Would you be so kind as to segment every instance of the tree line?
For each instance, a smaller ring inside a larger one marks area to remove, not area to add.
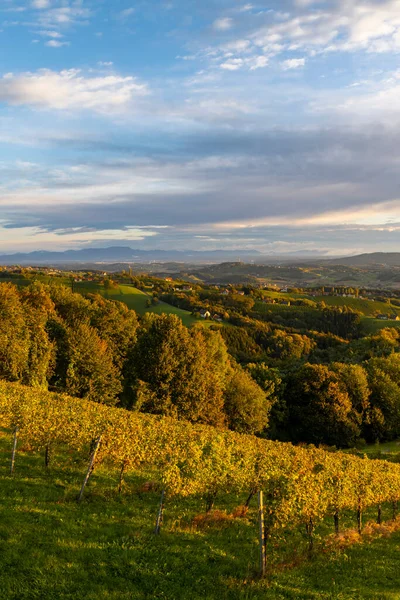
[[[73,396],[139,411],[167,415],[186,420],[253,433],[263,431],[268,425],[270,402],[265,392],[229,354],[220,333],[199,327],[187,329],[176,315],[159,315],[147,314],[141,319],[122,303],[107,300],[95,294],[84,297],[63,286],[48,286],[35,282],[21,289],[9,283],[0,284],[0,378],[25,384],[29,386],[63,392]]]
[[[240,315],[228,327],[206,328],[200,324],[188,330],[176,316],[148,314],[140,318],[122,303],[107,300],[95,294],[84,297],[63,286],[48,286],[35,282],[21,289],[9,283],[0,284],[0,378],[34,387],[66,393],[76,397],[147,413],[162,415],[279,440],[334,445],[339,447],[354,446],[362,440],[370,442],[396,439],[400,434],[400,333],[394,328],[384,329],[374,335],[350,340],[332,334],[310,331],[306,334]]]

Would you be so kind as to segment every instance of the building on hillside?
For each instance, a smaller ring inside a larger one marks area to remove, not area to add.
[[[389,318],[387,314],[379,314],[377,317],[378,320],[388,320],[388,318]]]
[[[201,318],[205,319],[209,319],[211,317],[211,313],[207,310],[202,309],[200,312],[200,314]]]
[[[213,320],[218,322],[222,322],[223,320],[223,318],[218,314],[214,314],[212,317]]]

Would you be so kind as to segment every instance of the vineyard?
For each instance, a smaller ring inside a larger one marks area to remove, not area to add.
[[[0,426],[15,432],[12,448],[12,472],[18,462],[18,447],[22,446],[36,452],[42,452],[47,468],[57,448],[65,448],[90,458],[85,478],[83,473],[79,501],[84,495],[84,487],[97,466],[104,464],[118,473],[119,489],[123,489],[124,478],[130,473],[144,473],[163,491],[156,528],[159,532],[162,522],[164,498],[198,496],[204,498],[209,511],[220,494],[245,493],[249,502],[256,493],[265,505],[260,507],[260,567],[263,572],[268,564],[267,544],[285,532],[300,528],[306,533],[309,553],[313,548],[315,527],[328,517],[336,534],[341,530],[341,515],[346,511],[353,511],[356,518],[358,531],[362,532],[364,512],[373,508],[380,523],[382,516],[382,505],[390,503],[390,516],[395,518],[400,497],[400,466],[383,461],[364,459],[314,448],[295,447],[290,444],[277,443],[210,427],[192,425],[170,419],[144,415],[9,383],[1,382],[0,387]]]

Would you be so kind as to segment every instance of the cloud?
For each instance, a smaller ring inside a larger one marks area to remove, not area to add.
[[[297,68],[303,65],[299,62],[287,62],[301,59],[287,57],[287,53],[298,52],[311,56],[362,51],[372,54],[380,54],[400,51],[400,0],[335,0],[314,2],[313,0],[288,1],[281,7],[289,10],[259,10],[256,15],[247,4],[241,8],[242,14],[241,20],[234,23],[231,17],[220,18],[214,21],[213,26],[214,30],[223,31],[229,39],[222,44],[214,39],[203,51],[203,59],[213,63],[219,60],[224,69],[230,69],[231,60],[240,59],[243,52],[253,56],[263,55],[269,60],[274,57],[286,55],[282,67]],[[240,37],[233,35],[239,31]]]
[[[250,3],[243,5],[240,9],[241,12],[245,12],[250,11],[255,7],[251,4]]]
[[[76,24],[82,24],[86,23],[92,13],[88,8],[83,8],[80,3],[73,3],[75,4],[61,6],[44,10],[39,13],[38,18],[38,24],[45,29],[54,30],[69,27]]]
[[[132,16],[135,12],[136,9],[132,7],[120,11],[117,16],[117,18],[121,20],[125,20]]]
[[[281,65],[284,70],[291,70],[300,68],[304,66],[306,61],[305,62],[305,58],[294,58],[292,59],[288,59],[282,62]]]
[[[49,47],[58,48],[65,46],[69,46],[70,44],[69,42],[65,41],[61,41],[53,39],[46,42],[45,45]]]
[[[220,64],[220,68],[224,70],[235,71],[245,67],[251,70],[251,71],[268,66],[269,60],[267,57],[258,55],[245,58],[233,58],[226,61]]]
[[[220,67],[221,69],[234,71],[239,69],[243,66],[244,62],[243,59],[239,58],[234,58],[236,59],[231,59],[221,64]]]
[[[49,38],[59,39],[63,37],[63,36],[60,32],[56,31],[53,31],[44,30],[37,32],[44,37],[51,37]]]
[[[33,8],[38,9],[46,9],[50,7],[51,5],[51,0],[32,0],[31,5]]]
[[[227,18],[222,18],[216,19],[213,23],[213,28],[218,31],[225,31],[230,30],[233,26],[233,19],[231,18],[225,17]]]
[[[25,105],[48,109],[81,111],[80,110],[93,110],[101,113],[122,111],[128,108],[135,98],[148,94],[148,88],[146,84],[139,82],[136,78],[113,75],[102,77],[87,77],[79,70],[73,69],[56,72],[44,69],[35,73],[9,74],[3,76],[0,80],[0,101],[17,106]]]

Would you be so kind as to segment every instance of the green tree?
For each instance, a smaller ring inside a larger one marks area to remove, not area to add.
[[[26,315],[16,286],[9,283],[2,283],[0,286],[0,377],[12,381],[16,381],[21,380],[24,374],[28,371],[30,339],[28,326],[26,320]]]
[[[268,427],[269,414],[271,409],[272,403],[271,399],[267,397],[266,393],[252,378],[249,374],[238,365],[235,365],[232,370],[227,383],[225,391],[225,411],[229,428],[239,432],[252,434],[260,432]]]
[[[112,354],[106,342],[100,338],[95,329],[85,324],[80,324],[68,330],[68,363],[65,387],[67,393],[86,399],[108,404],[115,404],[122,388],[120,380],[121,376],[120,372],[113,362]]]
[[[322,443],[331,445],[346,446],[353,444],[360,434],[360,429],[354,417],[353,407],[348,393],[344,390],[337,374],[324,365],[318,365],[306,364],[296,373],[290,377],[287,386],[287,399],[289,410],[289,425],[293,440],[302,441],[318,444]]]
[[[222,388],[211,363],[204,338],[201,332],[197,330],[190,332],[176,315],[146,315],[137,343],[131,357],[132,365],[136,375],[136,408],[145,412],[169,415],[188,420],[216,425],[221,425],[224,421]]]
[[[370,401],[370,409],[365,426],[365,436],[368,441],[394,439],[400,435],[400,388],[395,381],[391,379],[390,375],[380,368],[379,362],[373,360],[367,363],[368,381],[371,392]]]
[[[75,327],[76,325],[84,323],[89,324],[91,315],[91,305],[90,301],[86,299],[78,293],[73,293],[68,287],[54,285],[50,287],[50,294],[51,298],[54,303],[56,312],[68,326]]]

